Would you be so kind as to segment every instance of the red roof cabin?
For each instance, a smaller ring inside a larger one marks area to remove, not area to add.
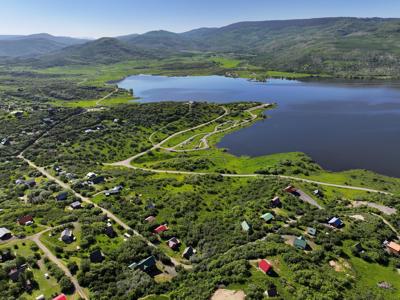
[[[159,234],[163,232],[168,230],[169,229],[166,224],[162,225],[161,225],[154,229],[154,232],[157,234]]]
[[[392,241],[390,242],[386,245],[386,247],[389,252],[389,253],[394,254],[399,256],[400,254],[400,244],[398,244],[396,243]]]
[[[26,215],[24,216],[23,216],[19,218],[17,219],[19,220],[17,220],[20,225],[29,225],[33,224],[33,217],[30,215]]]
[[[265,259],[262,259],[258,264],[259,269],[264,273],[267,274],[271,271],[272,267]]]
[[[52,299],[53,300],[67,300],[66,296],[64,295],[66,294],[61,294]]]
[[[283,190],[288,193],[293,193],[297,191],[297,190],[294,186],[290,185],[288,186]]]

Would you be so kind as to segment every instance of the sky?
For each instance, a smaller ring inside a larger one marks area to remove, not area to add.
[[[116,36],[134,33],[143,33],[148,31],[161,29],[176,32],[181,32],[201,27],[218,27],[241,21],[287,19],[344,16],[365,17],[400,17],[400,0],[251,0],[108,0],[0,0],[0,34],[28,34],[45,32],[56,35],[96,38],[106,36]]]

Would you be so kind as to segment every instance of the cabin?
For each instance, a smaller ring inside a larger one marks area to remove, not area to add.
[[[4,227],[1,227],[0,230],[0,239],[3,240],[7,240],[11,238],[12,236],[11,231]]]
[[[169,229],[166,224],[162,224],[164,225],[161,225],[154,229],[154,231],[156,234],[160,234],[161,233],[168,230]]]
[[[386,244],[386,248],[389,253],[392,254],[399,256],[400,254],[400,244],[394,243],[396,242],[391,241]]]
[[[270,297],[277,297],[278,295],[277,289],[275,285],[271,284],[273,285],[270,285],[268,289],[264,292],[265,296]]]
[[[68,196],[68,192],[64,191],[65,192],[61,192],[56,196],[56,200],[58,201],[62,201],[67,200]]]
[[[311,236],[315,236],[316,234],[316,228],[311,227],[307,227],[307,234],[309,234]]]
[[[122,191],[123,187],[121,186],[117,186],[115,187],[110,190],[105,191],[104,194],[107,196],[118,194]]]
[[[90,180],[89,179],[89,183],[94,184],[99,184],[104,182],[105,180],[104,176],[97,176],[95,177]]]
[[[87,173],[86,177],[89,181],[90,180],[98,176],[97,174],[93,172],[88,172],[90,173]]]
[[[24,264],[18,267],[19,268],[14,268],[9,271],[8,275],[10,279],[14,282],[17,282],[19,279],[20,274],[24,273],[27,267],[27,264]]]
[[[262,215],[261,218],[265,220],[267,222],[272,221],[270,220],[274,219],[274,216],[270,213],[266,213]]]
[[[12,255],[11,250],[7,249],[0,252],[0,262],[7,262],[5,261],[13,260],[14,258],[13,253]]]
[[[177,250],[178,249],[180,244],[181,244],[180,240],[175,237],[172,238],[167,241],[167,243],[168,247],[173,250]]]
[[[104,260],[104,256],[101,251],[101,250],[98,249],[90,253],[90,261],[93,263],[100,263]]]
[[[248,232],[250,229],[250,225],[245,221],[244,220],[241,224],[242,230],[246,232]]]
[[[282,204],[279,197],[275,197],[271,200],[270,204],[271,208],[275,208],[283,206],[282,205]]]
[[[67,300],[67,297],[63,294],[61,294],[52,299],[53,300]]]
[[[127,267],[131,268],[129,269],[138,269],[145,272],[148,272],[152,270],[156,267],[156,260],[154,256],[151,256],[145,259],[144,259],[137,263],[133,263]]]
[[[17,220],[17,222],[20,224],[18,225],[27,226],[32,225],[34,221],[32,216],[30,215],[24,215],[26,216],[19,217]]]
[[[74,241],[74,237],[73,232],[70,228],[67,228],[63,230],[61,234],[61,237],[60,237],[63,242],[69,244],[67,243],[72,243]]]
[[[290,193],[294,193],[298,191],[297,190],[294,186],[290,185],[288,186],[285,188],[284,187],[284,192]]]
[[[145,219],[146,222],[151,223],[154,221],[155,221],[156,218],[153,216],[151,215],[146,218]]]
[[[353,247],[356,252],[360,254],[363,253],[364,253],[364,249],[359,241],[358,243],[356,243]]]
[[[71,202],[70,207],[73,209],[78,209],[82,208],[81,203],[82,202],[76,201],[72,203]]]
[[[306,239],[302,236],[295,238],[293,242],[293,246],[297,248],[298,249],[305,250],[307,247],[307,243]]]
[[[30,180],[26,180],[24,183],[27,187],[31,188],[36,186],[36,182],[35,179],[28,179]]]
[[[323,197],[323,194],[320,190],[316,189],[318,190],[314,190],[313,193],[315,196],[319,197]]]
[[[344,226],[344,224],[340,218],[336,217],[331,217],[333,218],[329,219],[328,224],[336,228],[340,228]]]
[[[105,230],[105,234],[110,238],[113,238],[117,236],[117,235],[112,226],[107,226]]]
[[[271,264],[264,259],[260,260],[258,264],[258,268],[264,273],[267,274],[271,272],[272,268]]]
[[[183,252],[182,257],[186,259],[190,259],[191,256],[195,254],[196,250],[192,247],[190,246],[186,248],[185,249]]]

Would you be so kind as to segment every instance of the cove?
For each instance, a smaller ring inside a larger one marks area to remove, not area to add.
[[[221,76],[205,76],[171,77],[143,75],[129,76],[118,84],[121,88],[133,89],[135,96],[140,97],[142,102],[169,101],[205,101],[223,103],[238,101],[258,101],[266,103],[277,103],[277,109],[266,111],[268,119],[226,135],[217,146],[229,149],[230,154],[256,156],[276,153],[298,151],[306,153],[324,168],[333,171],[339,171],[351,169],[366,169],[390,176],[400,177],[400,82],[312,81],[303,81],[276,79],[271,79],[266,82],[255,82],[239,78],[234,79]]]

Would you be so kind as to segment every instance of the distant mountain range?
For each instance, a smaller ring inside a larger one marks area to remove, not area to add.
[[[90,41],[64,37],[55,37],[43,34],[22,37],[18,36],[0,36],[0,55],[18,57],[25,56],[36,57],[43,65],[62,65],[72,63],[112,63],[129,59],[151,58],[180,53],[184,51],[207,51],[250,56],[252,62],[270,69],[322,73],[352,72],[378,75],[399,74],[400,56],[400,19],[366,18],[341,18],[324,18],[297,20],[242,22],[218,28],[201,28],[182,33],[176,33],[165,31],[153,31],[143,34],[136,34]]]
[[[44,33],[39,34],[27,35],[26,36],[18,35],[0,35],[0,56],[13,57],[32,57],[45,54],[54,51],[59,50],[68,46],[80,44],[90,41],[86,39],[82,39],[67,37],[60,37],[54,36]]]

